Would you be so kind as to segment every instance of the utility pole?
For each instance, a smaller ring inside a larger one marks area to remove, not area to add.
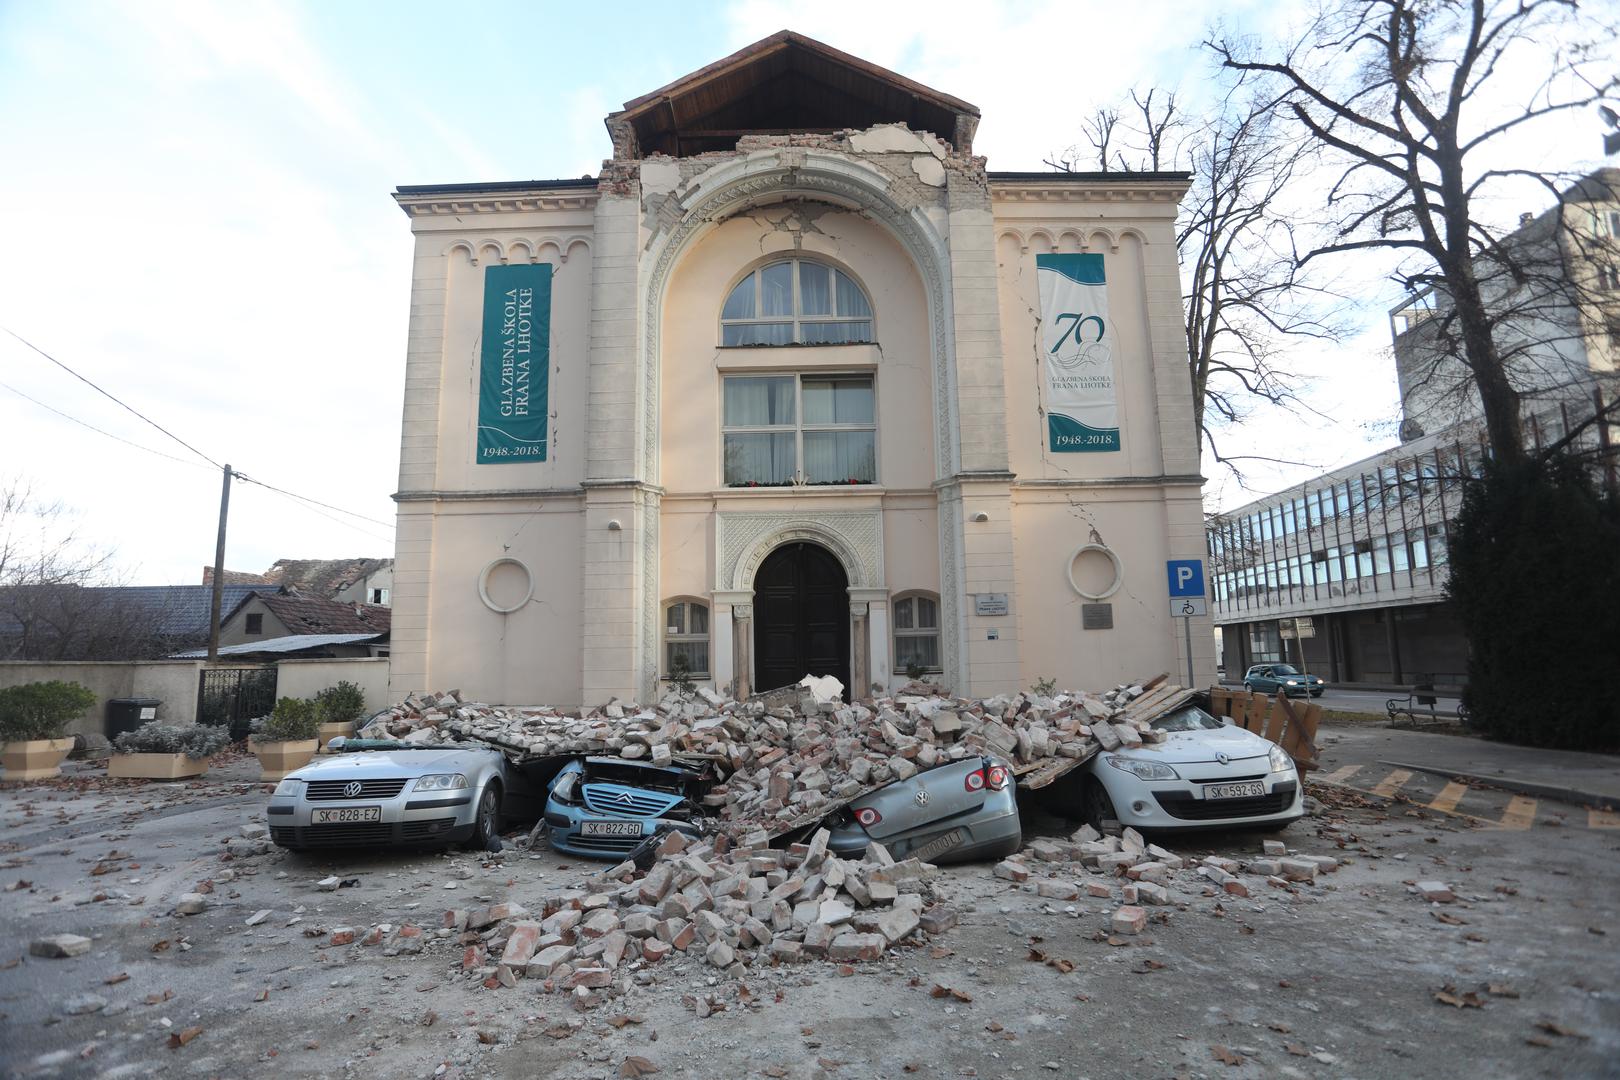
[[[233,474],[230,463],[223,465],[223,477],[215,558],[213,571],[208,654],[207,659],[210,664],[217,662],[218,655],[225,569],[226,532],[231,483]]]

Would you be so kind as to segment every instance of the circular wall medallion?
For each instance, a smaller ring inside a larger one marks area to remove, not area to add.
[[[1123,571],[1121,562],[1117,555],[1107,546],[1096,543],[1087,543],[1076,549],[1067,562],[1066,571],[1070,585],[1076,593],[1087,600],[1100,601],[1112,595],[1121,587],[1123,580]],[[1100,556],[1107,559],[1112,571],[1112,580],[1103,590],[1094,592],[1083,588],[1076,579],[1075,572],[1076,565],[1084,556],[1093,558]]]
[[[490,610],[503,614],[511,613],[525,606],[533,596],[534,586],[533,576],[528,567],[521,561],[510,557],[496,558],[486,566],[480,575],[478,588],[481,601]]]

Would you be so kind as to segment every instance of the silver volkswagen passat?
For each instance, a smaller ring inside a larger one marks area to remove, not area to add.
[[[498,835],[504,802],[512,791],[515,779],[503,754],[491,748],[468,745],[422,745],[379,740],[332,740],[334,754],[302,767],[278,783],[267,811],[272,842],[290,849],[460,843],[471,849],[487,848]]]

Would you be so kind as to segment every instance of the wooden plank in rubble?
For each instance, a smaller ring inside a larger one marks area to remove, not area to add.
[[[1280,738],[1274,740],[1292,757],[1300,768],[1307,771],[1319,768],[1319,753],[1314,741],[1322,708],[1312,702],[1298,709],[1280,693],[1278,700],[1286,720],[1286,726]]]
[[[1170,684],[1156,689],[1136,699],[1127,705],[1124,711],[1126,718],[1133,719],[1144,711],[1154,709],[1160,702],[1182,690],[1178,685]]]
[[[1095,742],[1090,742],[1087,746],[1082,756],[1078,758],[1054,758],[1023,766],[1014,770],[1018,785],[1028,790],[1037,790],[1045,787],[1092,759],[1101,750]]]
[[[1143,725],[1150,724],[1155,720],[1185,706],[1199,695],[1197,690],[1177,687],[1164,698],[1140,711],[1128,714],[1133,722]]]

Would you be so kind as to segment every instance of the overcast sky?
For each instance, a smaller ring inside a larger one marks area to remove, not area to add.
[[[979,105],[984,117],[975,146],[996,170],[1032,169],[1080,137],[1079,118],[1132,87],[1175,87],[1194,97],[1210,82],[1198,42],[1213,9],[1208,3],[897,3],[749,0],[731,4],[337,3],[0,3],[0,322],[200,451],[270,485],[364,516],[362,521],[246,484],[234,486],[227,565],[261,571],[276,559],[390,555],[409,291],[411,232],[389,194],[397,184],[512,180],[593,175],[611,150],[601,119],[626,101],[773,32],[789,27]],[[111,550],[130,584],[196,583],[213,557],[220,471],[6,334],[0,334],[0,477],[21,477],[74,510],[82,536]],[[1384,311],[1398,298],[1372,266],[1353,280],[1359,333],[1345,345],[1301,351],[1318,417],[1255,416],[1227,442],[1326,468],[1354,461],[1392,442],[1396,397]],[[1258,32],[1280,31],[1301,10],[1276,3],[1222,3],[1225,20]],[[1580,118],[1566,142],[1543,140],[1526,153],[1562,168],[1599,138],[1591,118]],[[1232,506],[1253,497],[1208,463],[1210,505]],[[1311,469],[1262,470],[1257,484],[1272,488]]]

